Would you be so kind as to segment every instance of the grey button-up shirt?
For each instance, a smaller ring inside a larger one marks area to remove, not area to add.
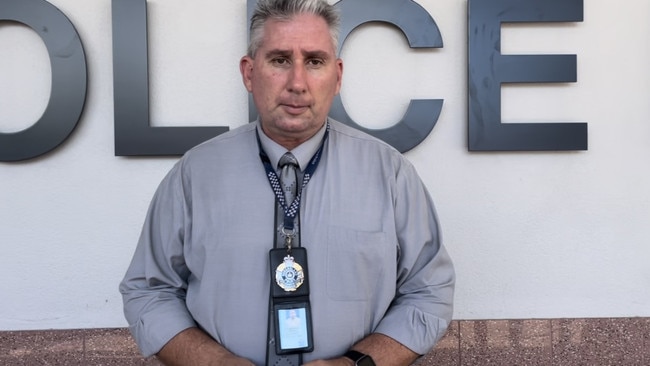
[[[304,361],[340,356],[356,342],[372,332],[384,333],[419,354],[427,353],[443,335],[451,319],[454,278],[453,266],[442,244],[434,206],[414,167],[391,146],[333,120],[320,164],[302,194],[301,211],[301,243],[308,251],[310,293],[315,350],[304,355]],[[256,123],[251,123],[219,136],[190,150],[165,177],[153,198],[133,260],[120,287],[124,300],[125,314],[135,339],[144,355],[156,354],[172,337],[188,327],[198,326],[232,352],[263,366],[265,360],[270,279],[268,252],[273,246],[275,230],[275,199],[260,159],[256,136]]]

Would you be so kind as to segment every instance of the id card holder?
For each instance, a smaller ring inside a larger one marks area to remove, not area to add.
[[[271,294],[273,298],[283,298],[292,297],[309,296],[309,290],[307,256],[306,249],[302,247],[298,247],[288,251],[283,248],[271,249],[269,254],[270,258],[270,266],[272,282],[272,292]]]
[[[275,325],[275,350],[277,355],[306,352],[312,352],[314,348],[312,334],[311,310],[308,301],[298,301],[296,302],[290,302],[274,304],[273,308]]]
[[[271,293],[273,304],[272,313],[275,331],[275,350],[278,355],[307,352],[312,352],[314,348],[313,344],[311,310],[309,300],[309,291],[307,257],[306,248],[298,247],[289,251],[284,248],[271,249],[269,253],[272,283],[271,288]]]

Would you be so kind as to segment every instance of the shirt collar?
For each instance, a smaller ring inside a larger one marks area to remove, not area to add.
[[[290,151],[297,158],[301,172],[306,167],[311,159],[318,150],[326,130],[327,123],[324,123],[315,135]],[[267,155],[273,167],[277,167],[280,159],[287,151],[287,149],[275,142],[264,133],[261,127],[261,124],[258,118],[257,125],[257,129],[261,144],[264,151]]]

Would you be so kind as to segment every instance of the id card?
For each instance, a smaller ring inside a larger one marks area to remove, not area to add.
[[[308,302],[293,302],[274,305],[275,320],[276,354],[283,354],[305,352],[309,352],[313,351],[313,347],[310,306]]]

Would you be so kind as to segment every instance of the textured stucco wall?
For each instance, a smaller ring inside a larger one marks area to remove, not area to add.
[[[345,63],[343,101],[350,115],[362,125],[378,128],[393,124],[405,112],[409,98],[445,99],[438,124],[423,144],[408,152],[436,202],[444,232],[444,240],[455,261],[458,275],[455,318],[467,319],[650,316],[650,111],[647,101],[650,97],[650,24],[646,20],[650,5],[646,0],[625,1],[585,0],[584,23],[506,25],[503,29],[502,53],[578,54],[578,82],[573,84],[508,86],[503,89],[503,122],[566,121],[589,122],[589,150],[580,152],[510,153],[471,153],[467,151],[467,13],[465,0],[420,0],[439,25],[445,45],[441,50],[409,50],[402,34],[392,27],[377,25],[362,26],[349,37],[342,54]],[[64,145],[44,157],[20,163],[0,163],[0,330],[125,326],[117,286],[130,259],[152,193],[176,158],[128,158],[114,157],[111,19],[111,0],[51,0],[72,20],[84,43],[89,71],[88,98],[80,124]],[[247,123],[247,97],[239,76],[238,61],[245,51],[245,0],[218,2],[206,0],[149,0],[151,116],[156,126],[227,125],[233,127]],[[42,113],[49,97],[49,61],[43,44],[31,29],[7,21],[0,24],[0,132],[14,132],[29,127]]]

